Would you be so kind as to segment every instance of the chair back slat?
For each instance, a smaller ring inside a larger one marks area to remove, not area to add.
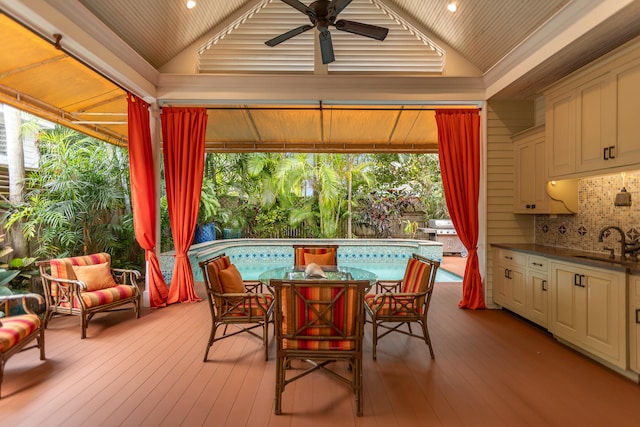
[[[312,350],[352,350],[360,347],[364,321],[363,301],[364,291],[370,284],[366,281],[335,281],[325,280],[311,281],[307,280],[295,281],[276,280],[272,279],[271,284],[276,292],[276,335],[279,345],[283,348],[290,348]]]

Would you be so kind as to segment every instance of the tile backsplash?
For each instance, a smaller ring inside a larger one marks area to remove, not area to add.
[[[535,235],[536,243],[546,245],[600,252],[605,252],[602,247],[606,246],[616,248],[616,255],[620,255],[619,246],[619,234],[613,230],[606,233],[603,242],[598,242],[599,232],[606,226],[619,226],[625,233],[628,241],[640,238],[640,171],[627,171],[623,177],[621,173],[603,176],[584,178],[579,180],[578,189],[579,212],[574,215],[536,215],[535,226]],[[623,185],[631,195],[632,202],[631,206],[615,206],[614,202]]]

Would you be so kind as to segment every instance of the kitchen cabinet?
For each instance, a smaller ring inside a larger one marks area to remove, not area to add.
[[[547,151],[547,179],[583,176],[606,170],[624,170],[640,166],[640,128],[637,124],[637,116],[634,112],[640,92],[640,49],[636,46],[604,58],[595,66],[578,71],[545,93],[546,112],[545,116]]]
[[[525,272],[526,256],[520,253],[497,248],[494,253],[495,258],[494,267],[494,276],[496,283],[494,294],[494,301],[504,307],[520,315],[524,315],[526,304],[526,293],[524,289],[525,283]]]
[[[545,126],[538,126],[511,136],[514,143],[515,171],[516,178],[515,183],[514,213],[539,214],[569,214],[577,212],[577,181],[571,182],[565,181],[550,188],[546,180],[545,159]]]
[[[551,268],[549,312],[549,330],[557,337],[621,369],[627,369],[626,306],[626,273],[588,267],[582,265],[555,261],[551,261]]]
[[[548,261],[541,257],[537,257],[503,249],[495,249],[494,254],[494,302],[522,316],[543,327],[547,327],[548,320]]]
[[[631,275],[629,278],[629,350],[630,368],[632,371],[640,373],[640,275]]]
[[[534,256],[528,256],[527,260],[526,281],[525,285],[526,295],[526,300],[525,317],[537,324],[546,328],[548,327],[548,295],[549,291],[548,274],[549,263],[546,258]]]

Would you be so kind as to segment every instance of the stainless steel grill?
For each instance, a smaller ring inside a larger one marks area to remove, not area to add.
[[[468,253],[466,249],[460,240],[451,219],[431,219],[429,222],[429,228],[420,229],[422,232],[427,234],[430,240],[434,240],[443,244],[443,253],[448,254],[459,254],[463,257],[466,257]]]

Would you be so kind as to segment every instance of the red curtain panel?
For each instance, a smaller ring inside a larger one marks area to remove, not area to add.
[[[438,141],[440,165],[446,202],[453,223],[462,242],[469,253],[463,280],[463,297],[459,304],[459,308],[480,309],[485,308],[482,279],[480,273],[477,246],[479,230],[478,210],[480,167],[480,118],[478,109],[466,110],[436,110],[436,120],[438,128]]]
[[[176,251],[174,269],[167,302],[170,304],[180,302],[195,302],[201,300],[195,292],[193,275],[187,252],[194,237],[202,185],[204,162],[204,144],[207,120],[206,108],[163,107],[161,115],[166,189],[170,222]]]
[[[147,278],[150,302],[150,307],[162,307],[166,305],[168,290],[162,275],[158,259],[155,252],[156,242],[156,199],[152,147],[150,132],[149,104],[134,95],[128,94],[128,140],[131,192],[136,240],[145,251],[145,258],[147,262]]]

